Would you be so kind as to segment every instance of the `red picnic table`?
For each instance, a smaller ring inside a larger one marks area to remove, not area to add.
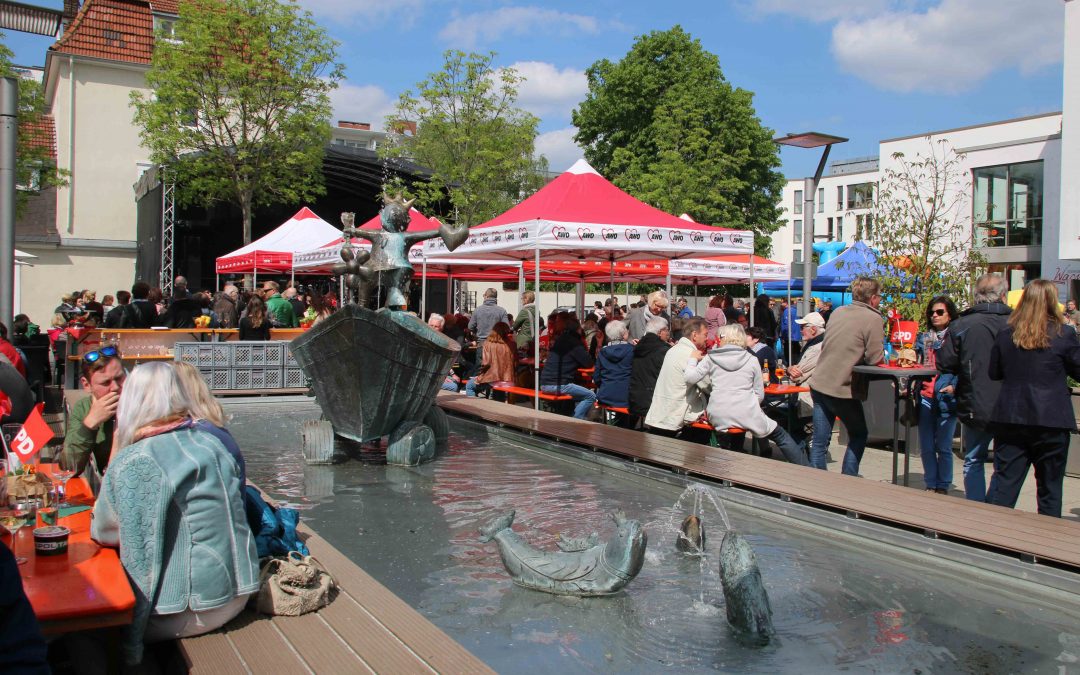
[[[116,549],[102,547],[90,539],[91,509],[58,519],[58,524],[71,529],[67,553],[55,556],[39,556],[34,553],[32,527],[23,527],[18,534],[18,554],[27,558],[27,562],[19,567],[25,591],[45,634],[59,634],[131,623],[135,598]],[[94,498],[85,479],[73,478],[67,484],[68,501],[74,505],[81,504],[92,505]],[[39,467],[47,475],[55,466],[44,464]]]

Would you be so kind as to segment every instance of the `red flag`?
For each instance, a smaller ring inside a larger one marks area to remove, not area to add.
[[[42,413],[43,405],[39,404],[33,410],[25,422],[22,428],[12,441],[10,450],[14,451],[21,462],[28,462],[32,456],[43,448],[55,435],[44,419]]]

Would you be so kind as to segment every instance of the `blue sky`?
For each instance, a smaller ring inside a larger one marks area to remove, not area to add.
[[[516,67],[529,78],[521,90],[520,105],[542,118],[538,149],[548,156],[553,170],[564,170],[582,153],[573,145],[570,112],[586,92],[584,70],[599,58],[620,59],[630,48],[635,36],[680,24],[717,56],[729,82],[755,93],[754,105],[761,120],[778,133],[812,130],[848,137],[851,141],[834,149],[833,159],[876,154],[881,139],[1060,110],[1062,97],[1063,0],[686,0],[660,3],[654,0],[532,1],[465,0],[299,0],[341,45],[339,55],[347,67],[347,80],[334,96],[335,118],[371,122],[378,128],[400,93],[440,67],[444,49],[497,51],[497,65]],[[8,32],[5,39],[21,65],[41,65],[50,40]],[[790,178],[812,173],[819,151],[783,149],[783,170]],[[62,0],[37,0],[37,4],[60,7]]]

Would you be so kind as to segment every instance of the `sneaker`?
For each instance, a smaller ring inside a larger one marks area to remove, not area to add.
[[[933,490],[935,491],[934,492],[938,494],[942,494],[946,495],[948,494],[948,490],[944,488],[937,488]]]

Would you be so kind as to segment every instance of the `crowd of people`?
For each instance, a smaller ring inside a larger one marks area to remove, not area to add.
[[[596,303],[583,322],[571,312],[556,312],[541,320],[539,390],[570,397],[575,418],[602,420],[602,408],[616,411],[617,425],[696,442],[708,442],[712,433],[701,421],[718,430],[736,428],[750,432],[766,455],[771,442],[789,462],[826,470],[836,419],[845,424],[848,440],[840,462],[843,474],[857,475],[869,436],[864,403],[868,396],[868,380],[854,372],[855,365],[880,365],[886,358],[887,332],[879,283],[860,277],[851,286],[851,303],[835,309],[824,301],[803,318],[787,300],[758,296],[752,307],[724,295],[711,298],[703,316],[696,316],[682,297],[672,305],[665,291],[655,291],[628,308],[613,299]],[[1068,311],[1080,315],[1072,301],[1063,313],[1052,282],[1032,281],[1014,312],[1006,303],[1007,283],[999,274],[986,274],[974,285],[971,302],[961,311],[952,297],[933,297],[925,308],[925,326],[915,346],[924,366],[939,370],[937,377],[919,383],[914,398],[926,491],[946,494],[953,483],[953,445],[958,423],[962,426],[963,490],[968,499],[1014,507],[1028,468],[1035,468],[1040,513],[1059,516],[1069,431],[1076,429],[1065,375],[1080,380],[1080,346]],[[473,396],[490,390],[490,384],[524,378],[532,367],[535,296],[531,291],[522,295],[522,309],[515,319],[497,304],[497,291],[490,289],[473,317],[432,315],[429,325],[468,346],[471,330],[482,330],[474,370],[448,376],[443,388]],[[784,369],[792,384],[809,389],[793,400],[765,395],[765,387],[779,382]],[[724,447],[744,448],[743,435],[722,436]],[[994,473],[988,487],[985,469],[994,442]],[[788,430],[783,423],[792,417],[798,422]],[[755,326],[746,327],[748,313],[753,313]]]

